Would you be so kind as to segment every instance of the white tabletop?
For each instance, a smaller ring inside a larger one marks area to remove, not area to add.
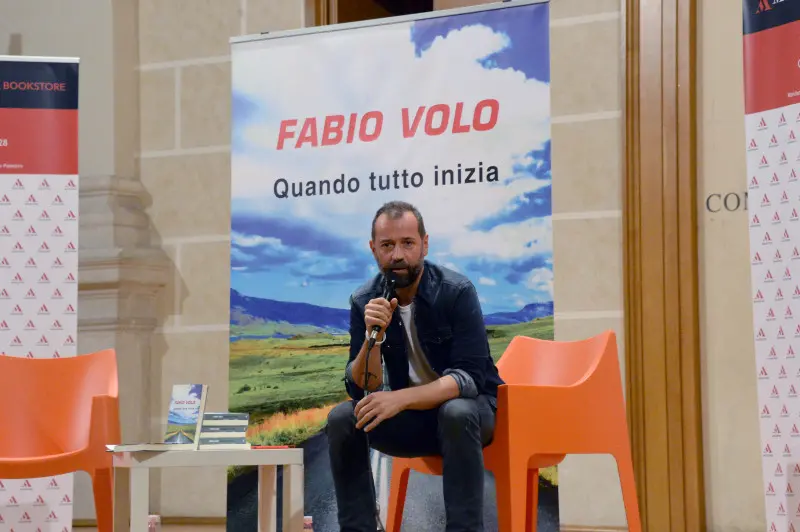
[[[303,465],[303,448],[290,448],[288,449],[248,449],[226,450],[205,449],[191,450],[172,450],[160,452],[146,451],[114,453],[113,466],[119,468],[148,468],[181,467],[250,466],[289,465]]]
[[[125,469],[114,481],[127,482],[129,490],[128,504],[115,504],[115,531],[138,532],[147,530],[149,510],[149,468],[180,467],[258,466],[259,478],[258,514],[259,532],[276,532],[276,466],[285,466],[283,478],[283,525],[285,531],[302,532],[304,512],[304,482],[303,449],[299,448],[281,449],[238,449],[234,450],[214,449],[120,452],[113,453],[113,467]]]

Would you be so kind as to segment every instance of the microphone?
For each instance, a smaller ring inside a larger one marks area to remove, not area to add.
[[[396,282],[396,277],[392,271],[385,273],[384,278],[384,290],[381,297],[391,302],[391,300]],[[380,332],[380,327],[376,325],[373,327],[368,340],[368,346],[367,353],[369,353],[376,343],[378,333]]]

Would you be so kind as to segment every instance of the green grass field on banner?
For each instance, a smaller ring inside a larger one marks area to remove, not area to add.
[[[305,332],[300,328],[286,324],[265,323],[252,326],[233,326],[231,334],[250,338],[272,334],[279,328],[284,335],[295,327],[294,334],[288,338],[240,339],[230,344],[230,410],[236,412],[249,412],[251,417],[248,439],[253,445],[297,445],[318,433],[324,425],[328,412],[337,404],[347,399],[343,379],[344,370],[348,357],[349,336]],[[553,316],[517,324],[488,326],[487,330],[492,357],[498,360],[514,336],[518,335],[553,340]],[[557,486],[555,467],[541,472],[542,477]]]

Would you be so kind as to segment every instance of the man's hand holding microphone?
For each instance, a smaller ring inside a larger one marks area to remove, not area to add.
[[[382,386],[383,381],[380,345],[385,339],[385,332],[392,319],[393,313],[399,304],[397,298],[393,297],[394,281],[393,277],[387,275],[386,286],[382,297],[371,299],[365,306],[365,321],[367,336],[364,347],[353,365],[353,377],[358,379],[360,375],[364,375],[366,384],[362,384],[366,392],[373,391],[360,400],[354,410],[357,419],[356,428],[363,428],[367,433],[383,421],[396,415],[406,407],[401,395],[392,392],[376,391]],[[366,351],[371,345],[373,346],[367,355]],[[368,375],[363,374],[367,370]],[[365,358],[369,361],[364,363]],[[369,381],[374,382],[372,386]]]
[[[368,332],[372,332],[376,326],[379,330],[376,337],[376,344],[382,343],[386,329],[391,321],[393,313],[398,304],[397,298],[392,298],[390,301],[383,297],[370,300],[365,307],[365,322]]]

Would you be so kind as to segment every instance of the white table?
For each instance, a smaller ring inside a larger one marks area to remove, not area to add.
[[[284,466],[283,479],[283,532],[302,532],[304,516],[304,474],[302,449],[252,449],[248,450],[206,450],[151,452],[122,452],[114,454],[113,465],[118,474],[123,470],[129,471],[129,508],[120,508],[115,513],[115,532],[127,530],[128,516],[130,520],[130,532],[147,532],[149,511],[149,475],[150,469],[184,467],[257,466],[259,483],[258,532],[277,532],[276,497],[276,468],[280,465]],[[117,482],[118,488],[125,488]]]

